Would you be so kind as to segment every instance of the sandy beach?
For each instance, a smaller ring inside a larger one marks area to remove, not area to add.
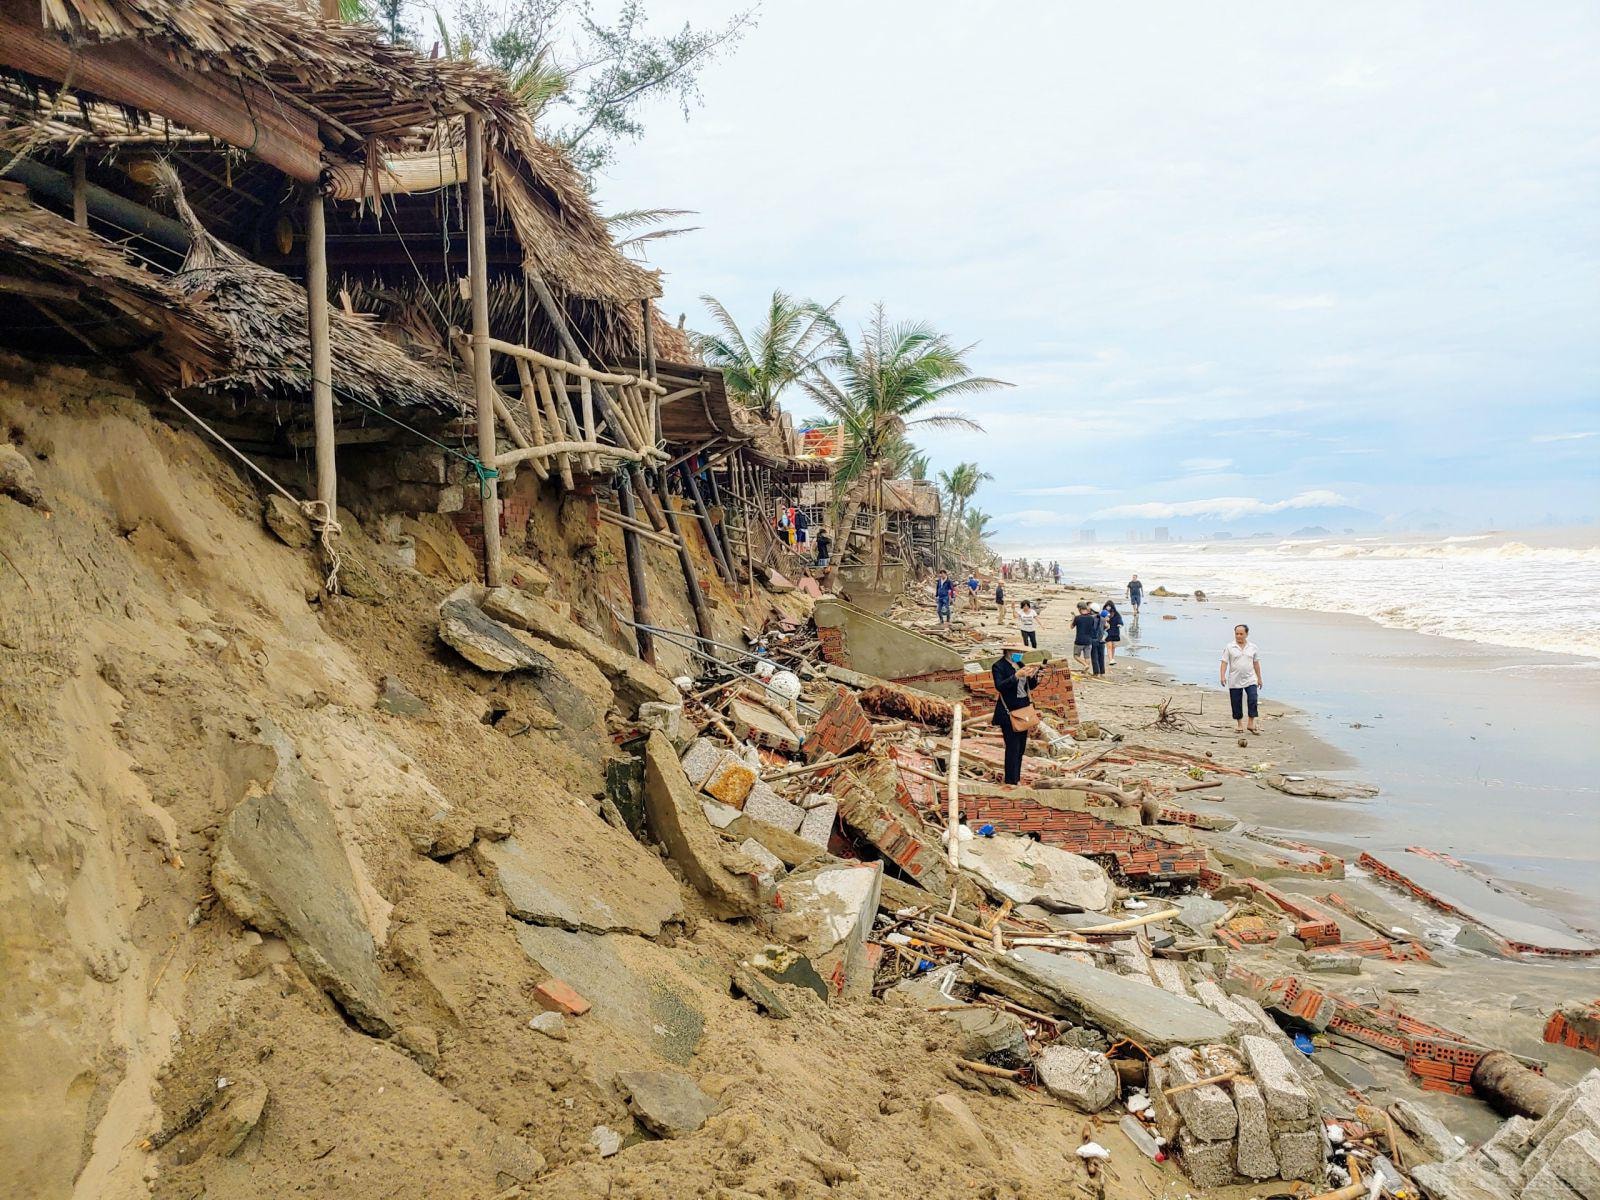
[[[1457,943],[1463,923],[1388,886],[1356,865],[1361,850],[1399,852],[1416,844],[1455,855],[1508,884],[1505,902],[1544,911],[1550,929],[1592,932],[1600,922],[1591,877],[1599,860],[1590,783],[1582,777],[1582,723],[1594,726],[1595,702],[1577,669],[1561,670],[1530,652],[1496,650],[1374,625],[1356,618],[1168,597],[1146,599],[1135,634],[1130,624],[1107,676],[1074,675],[1080,716],[1127,740],[1206,753],[1226,764],[1368,783],[1381,789],[1373,799],[1332,801],[1285,796],[1253,773],[1180,798],[1194,808],[1239,818],[1241,828],[1282,834],[1345,858],[1345,877],[1334,883],[1309,877],[1276,879],[1273,886],[1316,897],[1336,889],[1387,928],[1421,936],[1435,955],[1432,965],[1368,962],[1356,994],[1393,997],[1438,1021],[1547,1062],[1553,1078],[1573,1080],[1592,1063],[1586,1055],[1542,1042],[1542,1026],[1551,1008],[1600,989],[1600,960],[1504,959]],[[1240,747],[1214,671],[1236,618],[1260,633],[1266,686],[1259,733]],[[1121,589],[1075,582],[1054,585],[1012,582],[1007,600],[1039,603],[1040,648],[1060,658],[1071,654],[1071,617],[1076,600],[1115,597]],[[1329,1051],[1355,1079],[1404,1088],[1403,1071],[1382,1055],[1342,1046]],[[1492,1131],[1495,1117],[1478,1101],[1440,1097],[1462,1130]],[[1008,627],[990,604],[957,617],[995,637]],[[1157,706],[1167,699],[1186,724],[1180,732],[1153,728]],[[1239,835],[1195,830],[1195,840],[1215,847]]]

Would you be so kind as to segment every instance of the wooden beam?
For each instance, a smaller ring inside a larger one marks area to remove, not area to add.
[[[35,5],[25,19],[17,15],[25,6],[8,2],[0,12],[0,66],[69,85],[73,90],[161,116],[245,150],[300,182],[316,183],[322,170],[322,147],[315,118],[288,103],[272,89],[241,76],[184,69],[166,60],[153,46],[137,40],[71,45],[38,24]]]
[[[524,462],[568,455],[593,455],[603,458],[607,457],[635,463],[639,456],[636,451],[596,442],[574,441],[563,441],[518,449],[496,456],[490,464],[498,468],[511,466]]]
[[[603,371],[589,366],[581,357],[574,361],[568,361],[553,357],[527,347],[505,342],[499,339],[491,339],[491,348],[500,353],[520,358],[563,373],[597,382],[623,386],[638,386],[659,391],[665,390],[641,377]]]
[[[73,217],[75,224],[84,229],[88,229],[88,208],[86,168],[87,156],[86,150],[80,146],[73,153]]]
[[[478,457],[482,464],[498,467],[494,400],[495,388],[492,376],[484,183],[484,149],[481,116],[471,111],[465,118],[468,165],[468,232],[474,388],[476,401]],[[501,586],[498,480],[492,476],[482,481],[482,498],[485,583],[490,587]]]
[[[0,292],[8,293],[61,302],[73,302],[80,298],[80,291],[78,287],[8,275],[0,275]]]
[[[306,258],[308,317],[314,424],[316,437],[317,498],[325,507],[324,518],[331,523],[337,520],[337,483],[326,246],[324,201],[320,193],[313,192],[307,203],[307,227]]]
[[[657,485],[660,490],[660,506],[671,534],[677,541],[677,554],[694,615],[699,636],[704,639],[712,639],[714,633],[700,585],[686,541],[679,523],[676,510],[671,503],[667,485],[667,472],[663,470],[657,473]]]
[[[602,506],[597,506],[597,514],[600,519],[624,529],[631,529],[653,542],[667,548],[675,549],[679,548],[679,543],[673,535],[657,533],[647,524],[634,517],[628,517]]]
[[[730,586],[737,586],[736,576],[724,555],[722,546],[693,472],[685,463],[681,468],[686,491],[695,507],[705,540],[719,572]]]
[[[650,613],[640,531],[623,524],[622,532],[638,654],[641,660],[652,666],[656,664],[656,657],[653,636],[644,626],[652,624]],[[619,480],[618,497],[623,517],[633,524],[635,508],[631,481],[626,475]]]

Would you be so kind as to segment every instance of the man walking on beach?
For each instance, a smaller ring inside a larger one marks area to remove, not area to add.
[[[1078,602],[1077,612],[1073,620],[1075,639],[1073,655],[1086,670],[1091,668],[1090,654],[1094,638],[1095,619],[1087,602]]]
[[[951,623],[955,583],[944,570],[939,570],[935,590],[937,616],[940,624],[947,625]]]
[[[1137,575],[1133,574],[1126,587],[1127,595],[1131,607],[1136,614],[1142,604],[1143,586]]]
[[[1219,673],[1221,686],[1228,688],[1232,714],[1236,724],[1236,731],[1257,734],[1258,702],[1262,679],[1257,647],[1249,640],[1249,626],[1239,623],[1234,630],[1234,641],[1224,648]],[[1248,712],[1248,727],[1244,723],[1246,708]]]

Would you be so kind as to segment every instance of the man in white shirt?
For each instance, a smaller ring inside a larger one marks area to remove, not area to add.
[[[1262,679],[1257,647],[1249,640],[1249,627],[1241,623],[1234,628],[1234,641],[1224,648],[1219,673],[1219,683],[1229,690],[1231,708],[1237,732],[1257,733],[1258,702]],[[1247,703],[1248,727],[1244,724]]]

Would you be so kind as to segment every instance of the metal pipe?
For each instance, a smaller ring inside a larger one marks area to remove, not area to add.
[[[180,223],[90,182],[85,182],[82,192],[82,199],[89,215],[109,222],[182,255],[187,254],[191,244],[188,233]],[[3,169],[4,176],[22,183],[30,189],[69,208],[75,207],[75,191],[72,176],[24,156]]]

